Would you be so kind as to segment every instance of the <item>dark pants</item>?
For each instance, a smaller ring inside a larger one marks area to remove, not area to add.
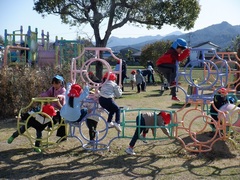
[[[149,84],[152,80],[152,83],[155,83],[154,75],[152,71],[150,69],[147,77],[148,81]]]
[[[170,85],[170,86],[173,85],[174,81],[175,83],[176,75],[176,70],[177,72],[176,65],[174,64],[165,64],[167,65],[162,65],[158,66],[158,69],[161,74],[165,77]],[[173,97],[176,96],[176,86],[175,86],[171,88],[171,94]]]
[[[143,131],[147,132],[146,129],[146,128],[141,127],[137,127],[131,141],[130,140],[130,144],[128,144],[132,147],[134,147],[136,142],[139,138],[139,136]],[[137,125],[141,126],[145,126],[145,121],[143,117],[142,116],[141,114],[139,118],[139,116],[136,117],[136,125],[139,126]]]
[[[87,126],[89,130],[89,134],[90,140],[94,140],[95,138],[96,130],[98,122],[94,120],[90,119],[87,119],[86,124],[87,122]]]
[[[62,121],[62,119],[60,115],[60,113],[61,112],[57,111],[57,115],[52,118],[55,125],[57,122],[58,122],[60,126],[57,131],[56,136],[61,137],[67,136],[66,131],[66,129],[64,121]]]
[[[35,146],[38,147],[40,146],[40,140],[38,140],[42,138],[42,132],[49,124],[50,123],[42,124],[37,121],[36,121],[34,117],[30,117],[30,119],[28,121],[27,125],[27,129],[31,127],[33,127],[36,131],[36,138],[39,139],[35,141]],[[23,134],[26,130],[26,126],[24,125],[22,126],[21,126],[19,130],[20,130],[20,134]],[[22,120],[26,120],[30,115],[28,113],[24,113],[26,114],[21,115]],[[15,138],[19,136],[19,132],[17,131],[15,132],[11,135]]]
[[[145,91],[146,91],[146,82],[142,82],[142,84],[137,84],[137,90],[138,92]]]
[[[107,122],[112,122],[112,119],[115,112],[115,122],[119,124],[120,124],[120,109],[116,103],[114,102],[113,98],[105,98],[100,96],[99,99],[99,104],[105,109],[109,112]]]

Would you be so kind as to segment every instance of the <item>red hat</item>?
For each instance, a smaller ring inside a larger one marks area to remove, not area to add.
[[[47,114],[52,117],[56,115],[56,112],[53,106],[49,104],[45,105],[42,107],[42,112],[46,113]]]
[[[226,88],[220,88],[218,91],[219,94],[227,96],[225,95],[228,95],[228,92]]]
[[[94,75],[92,71],[90,71],[89,70],[88,75]]]
[[[133,70],[132,69],[131,74],[135,74],[136,72],[137,71]]]
[[[70,97],[79,97],[81,93],[82,88],[81,87],[81,86],[77,84],[73,84],[71,87],[70,91],[68,95]]]
[[[115,80],[117,79],[116,75],[114,73],[110,72],[109,79],[110,80],[114,81]],[[103,77],[105,79],[109,78],[108,77],[108,73],[107,71]]]
[[[162,116],[162,117],[165,124],[169,124],[171,119],[171,118],[170,114],[167,113],[163,111],[159,114]]]

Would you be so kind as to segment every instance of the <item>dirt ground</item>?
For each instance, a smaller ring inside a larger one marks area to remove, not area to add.
[[[75,138],[68,138],[68,140],[60,144],[56,148],[48,149],[42,153],[35,153],[25,137],[20,136],[11,144],[7,144],[7,139],[16,129],[16,119],[0,120],[0,178],[3,179],[105,179],[185,179],[240,179],[240,151],[236,149],[227,141],[217,141],[213,146],[211,151],[203,153],[194,153],[185,150],[179,140],[174,139],[148,140],[148,143],[143,143],[140,139],[137,143],[135,149],[136,155],[132,156],[125,153],[125,150],[130,140],[129,138],[116,138],[110,145],[109,150],[92,152],[83,149],[80,142]],[[127,87],[122,98],[116,100],[120,106],[132,108],[157,108],[178,111],[180,106],[173,106],[169,94],[169,90],[160,95],[159,91],[159,86],[148,86],[147,91],[139,94]],[[117,136],[116,129],[110,129],[104,142],[105,143]],[[178,135],[187,143],[192,141],[187,132]],[[199,134],[201,140],[209,138],[207,132]],[[133,134],[134,128],[128,130],[129,135]],[[185,111],[177,113],[180,119]],[[196,129],[202,125],[196,124]],[[191,117],[195,113],[188,115]]]

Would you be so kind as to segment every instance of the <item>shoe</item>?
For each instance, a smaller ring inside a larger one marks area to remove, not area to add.
[[[67,139],[68,138],[64,138],[60,137],[56,142],[56,143],[60,143],[66,141]]]
[[[35,152],[39,153],[43,152],[42,151],[40,148],[36,147],[34,149]]]
[[[7,140],[8,144],[11,144],[15,138],[12,136]]]
[[[146,138],[141,135],[140,136],[140,141],[141,139],[143,143],[147,143],[147,142]]]
[[[113,122],[108,122],[108,128],[110,128],[114,127],[114,126]]]
[[[115,122],[114,125],[115,129],[119,132],[123,132],[122,131],[120,124],[119,124]]]
[[[133,149],[129,147],[130,148],[128,148],[124,151],[128,154],[132,155],[136,155],[136,154],[133,150]]]
[[[180,101],[180,99],[176,96],[174,96],[173,95],[172,100],[176,101]]]

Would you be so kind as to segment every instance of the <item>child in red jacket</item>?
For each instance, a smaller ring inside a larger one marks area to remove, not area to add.
[[[173,85],[176,85],[175,79],[177,74],[178,64],[178,62],[180,62],[186,59],[190,54],[190,50],[191,49],[187,48],[187,43],[184,39],[178,38],[172,45],[170,49],[157,60],[156,64],[160,73],[166,78],[171,87],[171,90],[172,100],[179,101],[181,100],[176,96],[176,87]]]

